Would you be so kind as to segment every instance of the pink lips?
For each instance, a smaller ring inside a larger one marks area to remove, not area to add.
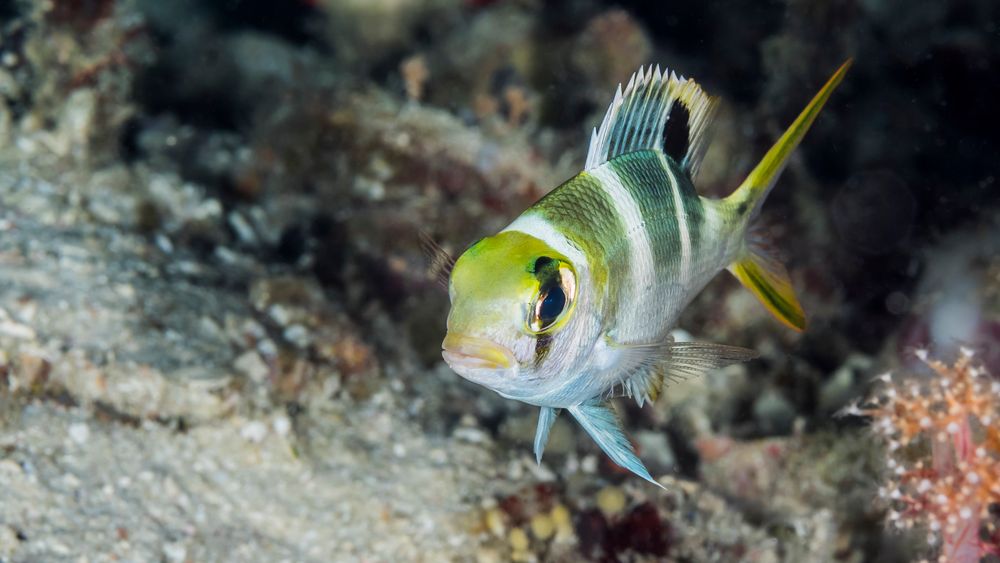
[[[453,369],[496,370],[503,370],[511,368],[514,364],[514,358],[509,350],[489,340],[481,338],[449,333],[442,344],[442,354],[444,359]]]

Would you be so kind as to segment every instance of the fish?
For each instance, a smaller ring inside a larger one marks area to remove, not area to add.
[[[842,64],[731,195],[718,199],[700,196],[694,186],[707,144],[707,130],[718,102],[692,80],[649,66],[638,69],[625,88],[619,87],[600,125],[593,130],[584,169],[539,199],[499,233],[475,241],[455,261],[438,249],[450,300],[446,335],[442,343],[442,358],[458,375],[508,398],[540,407],[533,449],[540,464],[551,427],[561,412],[566,410],[614,463],[659,486],[636,454],[610,401],[629,396],[640,405],[656,400],[665,384],[757,357],[754,350],[708,342],[678,342],[671,335],[681,313],[710,280],[723,270],[731,272],[782,324],[801,332],[807,322],[786,270],[756,226],[759,211],[795,149],[851,66],[850,58]]]

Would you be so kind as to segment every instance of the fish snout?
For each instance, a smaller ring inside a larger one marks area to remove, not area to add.
[[[485,338],[464,335],[452,333],[448,333],[442,344],[442,355],[447,364],[460,373],[469,370],[508,370],[516,365],[516,361],[511,351],[505,347]]]

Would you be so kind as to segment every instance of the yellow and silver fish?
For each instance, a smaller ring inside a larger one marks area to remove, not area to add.
[[[806,321],[784,267],[749,236],[750,226],[790,156],[849,67],[850,60],[840,67],[734,193],[723,199],[700,198],[693,183],[705,145],[705,132],[716,102],[693,81],[654,69],[639,69],[623,91],[620,86],[600,126],[594,130],[584,170],[547,194],[499,233],[476,242],[454,262],[448,285],[451,304],[442,356],[455,372],[504,396],[538,406],[540,411],[534,447],[539,463],[551,426],[561,409],[567,410],[615,463],[656,484],[634,451],[608,401],[618,390],[642,403],[656,398],[665,378],[684,377],[757,356],[752,350],[706,343],[676,343],[669,335],[683,309],[720,270],[729,269],[782,323],[802,331]]]

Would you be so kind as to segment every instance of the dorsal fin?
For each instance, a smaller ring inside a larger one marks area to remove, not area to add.
[[[686,137],[679,142],[672,136],[667,148],[668,152],[688,173],[691,178],[695,177],[705,146],[705,132],[716,105],[716,98],[707,95],[694,81],[669,73],[661,72],[660,67],[639,68],[623,91],[620,86],[599,128],[594,128],[585,169],[590,170],[620,155],[647,149],[665,151],[664,135],[684,134],[667,125],[672,118],[679,124],[686,117]]]

